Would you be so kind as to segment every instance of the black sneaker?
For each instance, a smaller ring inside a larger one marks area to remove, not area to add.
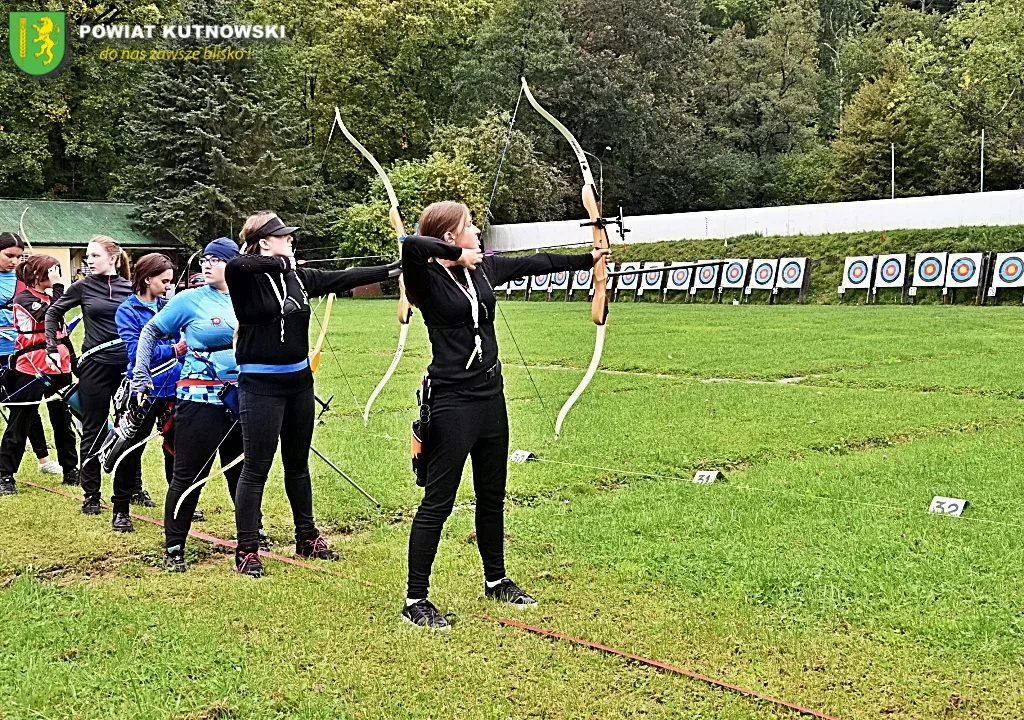
[[[314,538],[307,539],[296,542],[296,554],[306,558],[336,561],[340,558],[338,553],[329,549],[328,544],[324,538],[318,535]]]
[[[112,527],[114,531],[123,533],[132,532],[134,528],[131,518],[127,512],[119,512],[115,511],[113,514]]]
[[[247,552],[237,549],[235,557],[235,572],[254,578],[261,578],[264,574],[264,567],[258,554],[254,552]]]
[[[81,512],[87,515],[99,515],[101,512],[100,501],[99,497],[86,497],[83,502]]]
[[[204,513],[199,510],[195,510],[192,515],[192,522],[203,522],[205,519]]]
[[[0,496],[5,495],[13,495],[17,494],[14,477],[10,475],[3,476],[0,476]]]
[[[269,540],[269,536],[263,528],[260,528],[258,532],[259,532],[258,544],[260,550],[266,552],[271,552],[272,546]]]
[[[153,501],[147,491],[143,490],[131,496],[130,503],[132,504],[149,508],[153,508],[157,507],[157,503]]]
[[[187,571],[188,567],[186,563],[182,546],[177,545],[166,549],[164,559],[164,567],[168,572],[183,573]]]
[[[69,486],[77,486],[81,484],[78,469],[74,468],[69,469],[64,469],[63,475],[62,484]]]
[[[452,626],[447,619],[441,615],[435,606],[428,599],[422,599],[411,605],[406,604],[401,613],[403,619],[413,625],[443,631],[449,630]]]
[[[498,585],[490,588],[485,582],[485,597],[518,606],[527,606],[536,605],[537,601],[518,587],[513,581],[506,577],[500,581]]]

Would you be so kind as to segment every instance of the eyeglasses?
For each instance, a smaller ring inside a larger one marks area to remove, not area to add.
[[[225,261],[223,259],[215,256],[210,255],[206,255],[200,259],[200,263],[203,264],[213,265],[218,263],[222,263]]]

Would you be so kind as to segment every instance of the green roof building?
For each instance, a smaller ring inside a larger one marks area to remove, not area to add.
[[[52,255],[60,260],[63,279],[69,283],[86,271],[84,256],[90,237],[102,234],[114,238],[133,259],[150,252],[163,252],[176,262],[182,244],[168,232],[155,235],[142,230],[129,219],[135,208],[133,204],[81,201],[0,199],[0,232],[16,232],[34,249]]]

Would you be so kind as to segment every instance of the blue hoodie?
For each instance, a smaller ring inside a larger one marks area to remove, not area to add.
[[[137,295],[133,294],[118,306],[115,317],[119,336],[124,343],[128,358],[127,376],[132,376],[140,335],[143,328],[157,312],[147,305]],[[180,360],[168,369],[158,374],[153,374],[153,387],[150,395],[155,398],[173,397],[179,377],[182,364]],[[157,344],[150,367],[154,369],[166,364],[175,357],[173,345],[180,339],[180,335],[176,333],[169,337],[160,339]],[[157,310],[162,309],[167,303],[166,298],[157,298]]]

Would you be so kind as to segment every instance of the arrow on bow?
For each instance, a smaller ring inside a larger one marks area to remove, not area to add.
[[[391,206],[389,213],[389,221],[399,241],[399,256],[401,252],[401,240],[405,233],[404,219],[400,210],[396,194],[386,173],[376,159],[350,132],[341,119],[340,110],[335,107],[335,121],[341,131],[357,150],[363,155],[376,171],[382,182],[387,193]],[[398,320],[400,324],[400,331],[398,345],[392,361],[386,372],[370,396],[363,413],[364,426],[368,425],[369,415],[374,401],[384,388],[396,369],[401,359],[407,339],[410,321],[412,316],[412,307],[406,295],[403,277],[399,274],[399,284],[400,294],[398,308]]]
[[[582,200],[590,219],[588,223],[592,230],[592,241],[594,249],[609,249],[609,241],[606,229],[607,221],[602,217],[598,193],[591,170],[582,148],[576,139],[566,127],[541,106],[533,96],[525,78],[521,78],[522,89],[529,102],[539,114],[551,123],[568,141],[578,160],[583,176]],[[566,416],[591,381],[600,363],[606,332],[608,312],[606,259],[602,258],[595,263],[593,270],[593,283],[592,318],[597,328],[594,353],[587,371],[579,385],[560,410],[555,425],[555,439],[559,437]]]

